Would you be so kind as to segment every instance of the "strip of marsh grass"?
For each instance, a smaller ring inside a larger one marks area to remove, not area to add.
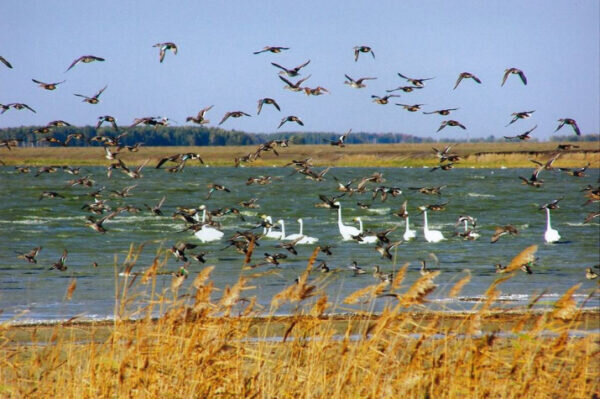
[[[442,149],[447,143],[394,144],[350,145],[343,148],[320,145],[295,145],[279,149],[280,157],[268,152],[256,161],[244,165],[249,166],[282,166],[294,159],[311,158],[316,166],[361,167],[431,167],[439,163],[432,150],[432,146]],[[464,143],[454,144],[452,151],[465,158],[455,166],[460,167],[533,167],[531,160],[546,161],[555,153],[557,143],[510,143]],[[8,165],[78,165],[82,166],[107,165],[112,161],[105,160],[103,147],[45,147],[27,148],[21,147],[1,152],[0,159]],[[226,147],[143,147],[137,152],[122,152],[120,157],[127,163],[138,164],[149,158],[152,164],[164,157],[183,152],[199,152],[207,165],[214,166],[233,166],[235,157],[240,157],[254,151],[255,147],[243,146],[228,146]],[[564,152],[554,165],[561,167],[581,167],[588,163],[595,168],[600,167],[600,142],[581,142],[578,149]],[[189,162],[187,166],[197,166],[196,162]]]

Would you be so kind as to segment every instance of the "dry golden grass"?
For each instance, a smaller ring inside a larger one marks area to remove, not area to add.
[[[433,166],[439,163],[431,148],[443,149],[446,143],[421,143],[419,144],[389,144],[351,145],[341,148],[324,145],[292,145],[287,148],[281,148],[279,158],[270,152],[248,166],[282,166],[294,159],[312,158],[315,165],[348,166],[364,167],[369,166],[385,167],[422,166]],[[452,150],[465,158],[456,167],[532,167],[531,159],[546,161],[555,153],[557,142],[533,143],[508,143],[465,143],[455,144]],[[110,161],[105,160],[102,147],[78,147],[64,148],[60,147],[26,148],[22,147],[0,152],[0,159],[8,165],[108,165]],[[139,164],[149,158],[153,165],[162,157],[184,152],[199,152],[206,163],[212,166],[233,166],[233,159],[244,155],[255,150],[253,146],[228,146],[226,147],[141,147],[140,151],[133,153],[124,151],[121,156],[126,163]],[[600,145],[597,141],[576,143],[582,148],[563,153],[554,165],[561,167],[581,167],[589,163],[596,168],[600,167]],[[198,164],[195,162],[188,162],[189,167]]]
[[[250,398],[399,398],[410,397],[589,398],[600,390],[599,334],[591,333],[579,338],[569,337],[569,331],[598,328],[599,311],[585,312],[574,306],[571,297],[577,287],[573,287],[547,312],[507,311],[493,308],[495,294],[510,275],[504,276],[488,290],[488,300],[469,314],[431,312],[420,307],[434,287],[433,282],[438,272],[423,277],[410,287],[401,288],[399,280],[385,288],[378,284],[365,295],[358,292],[352,295],[369,302],[376,296],[384,295],[397,298],[380,314],[368,313],[346,317],[326,316],[326,309],[335,307],[319,287],[319,278],[311,278],[312,264],[318,248],[299,281],[278,294],[276,306],[288,301],[298,307],[295,313],[286,317],[258,316],[255,302],[249,295],[253,278],[249,275],[241,276],[235,285],[216,295],[210,280],[211,266],[200,271],[187,292],[180,292],[177,283],[162,292],[156,292],[156,276],[166,264],[166,258],[157,257],[140,279],[131,276],[116,282],[115,320],[111,323],[91,324],[68,322],[51,326],[14,327],[0,324],[0,396],[8,398],[112,398],[116,397],[153,398],[239,397]],[[142,308],[127,310],[141,289],[151,297]],[[462,278],[452,290],[455,296],[468,280]],[[133,252],[122,267],[130,267],[137,257]],[[152,317],[159,309],[164,317]],[[73,286],[71,295],[78,294]]]

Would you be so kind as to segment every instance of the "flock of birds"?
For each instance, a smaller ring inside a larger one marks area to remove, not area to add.
[[[304,233],[303,219],[297,219],[299,232],[288,236],[283,219],[275,221],[266,214],[255,220],[247,221],[240,209],[235,207],[209,209],[202,205],[194,208],[178,206],[172,216],[183,223],[181,232],[192,232],[201,243],[222,241],[245,256],[245,267],[252,268],[268,264],[278,267],[288,254],[297,255],[297,245],[316,245],[320,239]],[[393,215],[406,221],[401,240],[393,240],[389,237],[397,228],[390,228],[379,231],[365,230],[361,218],[355,218],[356,225],[344,224],[340,198],[370,194],[373,202],[380,198],[381,202],[402,195],[400,187],[384,185],[385,180],[380,172],[342,182],[336,179],[338,194],[331,196],[320,194],[316,206],[337,211],[337,223],[341,240],[373,245],[383,259],[393,260],[392,251],[401,244],[417,238],[417,231],[411,228],[407,200]],[[133,180],[143,178],[142,171],[150,159],[135,167],[127,165],[120,156],[123,151],[137,152],[141,150],[142,142],[132,146],[122,145],[121,140],[127,133],[127,129],[117,125],[116,117],[102,114],[96,123],[97,135],[86,140],[103,145],[103,156],[111,162],[106,171],[108,178],[117,169]],[[86,225],[100,234],[108,233],[105,223],[125,212],[137,213],[143,210],[128,203],[112,208],[106,195],[104,186],[87,194],[93,201],[82,205],[82,210],[94,214],[87,217]],[[310,60],[290,69],[272,61],[286,89],[315,96],[326,94],[330,91],[322,86],[311,87],[303,86],[310,75],[293,82],[311,62]],[[576,178],[583,177],[589,165],[577,169],[557,168],[552,165],[563,152],[571,150],[576,145],[560,144],[555,155],[545,162],[537,162],[531,177],[519,177],[525,184],[538,188],[545,184],[539,175],[545,171],[565,172]],[[205,263],[206,252],[189,253],[199,245],[187,242],[177,242],[168,249],[178,261],[187,262],[176,275],[185,277],[190,259]],[[372,102],[385,106],[400,91],[407,93],[424,89],[427,81],[434,78],[415,78],[397,74],[409,84],[388,90],[383,96],[371,95]],[[292,144],[287,140],[271,140],[258,146],[256,150],[234,160],[236,166],[252,162],[268,153],[278,156],[280,151]],[[423,216],[422,235],[427,242],[434,243],[447,239],[443,232],[429,227],[428,212],[444,211],[448,202],[440,204],[429,204],[417,207]],[[188,160],[204,163],[199,153],[178,153],[159,160],[155,167],[159,169],[167,165],[166,170],[172,173],[182,172]],[[323,181],[330,168],[315,170],[310,158],[290,162],[287,166],[293,169],[293,174],[300,174],[315,182]],[[57,120],[32,132],[48,143],[67,145],[72,141],[87,139],[80,133],[69,135],[64,143],[50,136],[55,127],[70,126],[67,121]],[[453,235],[466,240],[476,240],[481,238],[475,217],[464,215],[458,218],[456,225],[462,228]],[[551,211],[559,208],[560,198],[539,207],[546,212],[546,230],[543,239],[548,243],[558,242],[561,238],[557,230],[551,226]],[[430,171],[449,171],[462,157],[451,151],[452,145],[442,150],[432,148],[441,163]],[[247,230],[238,231],[226,238],[218,218],[231,214],[236,215],[246,222]],[[276,247],[287,252],[265,253],[260,261],[253,262],[252,257],[259,242],[268,239],[278,240]],[[169,123],[168,117],[139,117],[129,126],[146,125],[158,128]],[[78,176],[81,168],[67,166],[44,166],[37,169],[35,176],[61,171]],[[510,225],[498,226],[490,240],[493,244],[506,235],[519,235],[518,229]],[[502,76],[501,85],[505,85],[511,76],[516,76],[523,85],[527,85],[527,76],[519,68],[507,68]],[[186,118],[186,122],[202,125],[210,123],[206,114],[214,107],[211,105]],[[153,45],[159,49],[159,61],[163,63],[169,51],[177,55],[178,49],[176,43],[166,42]],[[481,85],[481,79],[471,72],[461,72],[455,82],[454,90],[470,81]],[[589,185],[583,189],[587,203],[600,203],[600,188]],[[363,89],[373,77],[354,78],[345,74],[345,84],[352,88]],[[138,184],[108,192],[110,198],[124,200],[132,196],[132,192]],[[92,55],[84,55],[74,60],[68,67],[66,72],[81,64],[106,61],[102,58]],[[162,208],[168,197],[164,196],[154,205],[144,204],[147,212],[158,217],[164,217]],[[266,185],[274,183],[278,179],[270,176],[249,177],[245,185]],[[90,105],[98,104],[107,85],[92,95],[74,94]],[[227,193],[232,190],[217,182],[207,184],[207,201],[217,192]],[[257,115],[261,113],[266,105],[282,111],[276,99],[266,97],[258,100]],[[69,186],[94,187],[94,181],[90,175],[69,180]],[[425,195],[439,197],[445,186],[433,187],[409,187]],[[370,55],[375,60],[375,54],[371,46],[354,46],[354,58],[357,62],[362,55]],[[231,118],[250,117],[249,113],[238,110],[225,112],[218,124],[222,125]],[[37,111],[25,103],[0,104],[1,114],[11,109]],[[33,264],[43,247],[39,246],[26,253],[19,253],[17,257]],[[535,110],[514,112],[508,125],[530,118]],[[581,134],[576,121],[570,118],[560,118],[556,131],[568,124],[577,135]],[[466,128],[465,124],[453,119],[441,121],[438,131],[450,127]],[[60,259],[50,268],[65,272],[68,252],[65,248]],[[422,111],[425,115],[435,114],[447,117],[459,107]],[[288,123],[304,124],[297,115],[289,115],[282,118],[277,129]],[[254,209],[261,207],[255,197],[239,203],[239,208]],[[395,103],[410,113],[420,111],[424,104]],[[0,141],[0,147],[8,150],[20,144],[18,139],[8,138]],[[49,83],[31,79],[44,90],[55,90],[63,81]],[[271,53],[277,54],[290,48],[267,46],[253,54]],[[63,199],[64,195],[54,191],[43,191],[38,199]],[[333,146],[344,147],[351,130],[329,143]],[[536,126],[519,135],[505,137],[510,140],[528,140]],[[389,274],[382,273],[379,266],[375,265],[373,275],[385,282],[390,280]],[[355,275],[364,274],[365,270],[354,262],[349,268]],[[596,266],[586,269],[586,277],[591,280],[597,277]],[[331,255],[334,246],[320,243],[321,253]],[[30,173],[34,169],[25,165],[15,168],[20,173]],[[589,212],[584,224],[599,216],[600,212]],[[324,273],[332,271],[324,260],[318,267]],[[522,264],[523,271],[531,272],[531,263]],[[358,201],[357,206],[367,210],[371,205]],[[0,56],[0,62],[12,69],[11,63]],[[498,264],[495,272],[506,272],[506,267]],[[423,260],[420,273],[429,273]],[[115,135],[105,134],[111,127]],[[100,130],[104,123],[111,126]]]

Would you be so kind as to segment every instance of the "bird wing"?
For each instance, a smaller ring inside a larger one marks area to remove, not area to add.
[[[78,58],[73,61],[70,65],[65,72],[69,71],[71,69],[85,57],[83,56],[82,56]]]
[[[460,82],[463,80],[464,76],[462,73],[461,73],[458,78],[455,84],[454,89],[456,89]]]
[[[231,115],[231,112],[227,112],[223,117],[221,120],[218,125],[220,125],[226,121]]]
[[[94,98],[98,98],[103,92],[107,87],[107,84],[106,86],[99,90],[93,97]]]
[[[505,70],[503,77],[501,86],[503,86],[505,83],[510,73],[510,69],[506,69],[508,70]]]
[[[280,69],[281,69],[286,72],[287,72],[291,71],[282,66],[276,63],[272,62],[271,63],[272,65]]]
[[[7,67],[12,69],[13,68],[12,66],[4,57],[0,56],[0,62],[2,62],[6,67],[7,65]]]
[[[524,85],[527,85],[527,79],[524,73],[522,72],[524,71],[519,70],[518,73],[519,76]]]

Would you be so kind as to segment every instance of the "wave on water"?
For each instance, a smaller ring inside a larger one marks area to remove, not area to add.
[[[391,208],[371,208],[367,210],[367,211],[371,213],[381,214],[385,214],[389,213],[390,209]]]
[[[572,227],[579,227],[596,226],[600,226],[600,223],[597,223],[589,222],[585,224],[581,222],[575,223],[566,222],[565,224]]]
[[[475,193],[469,192],[467,195],[471,197],[475,197],[490,198],[495,197],[495,195],[491,194],[487,194]]]

